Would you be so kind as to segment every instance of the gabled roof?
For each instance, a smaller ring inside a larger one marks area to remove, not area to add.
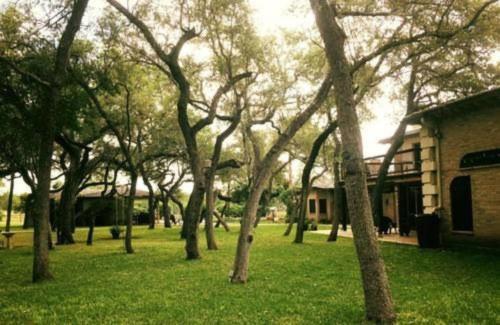
[[[465,109],[468,112],[481,108],[488,107],[500,107],[500,87],[495,87],[495,88],[474,94],[470,96],[449,101],[445,103],[408,115],[404,120],[410,124],[413,123],[420,123],[420,119],[423,117],[439,117],[449,112],[461,111],[462,113]]]

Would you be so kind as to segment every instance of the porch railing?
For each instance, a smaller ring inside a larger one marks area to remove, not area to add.
[[[389,166],[388,175],[391,176],[397,176],[401,175],[414,174],[420,172],[421,167],[420,148],[416,146],[416,148],[398,151],[395,155]],[[376,156],[365,158],[365,163],[367,175],[368,178],[372,178],[377,177],[378,173],[383,161],[385,155]]]

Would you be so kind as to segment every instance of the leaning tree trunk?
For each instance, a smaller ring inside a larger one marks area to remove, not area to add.
[[[383,214],[383,207],[382,196],[385,182],[388,172],[389,168],[394,157],[401,145],[403,144],[406,127],[406,123],[401,122],[398,127],[393,136],[391,144],[388,150],[378,171],[376,183],[373,192],[372,203],[373,211],[373,215],[376,222],[379,226],[379,232],[381,232],[380,223],[381,218]]]
[[[378,171],[377,178],[372,199],[372,205],[374,217],[379,227],[379,233],[382,234],[380,225],[380,221],[383,215],[383,204],[382,200],[384,185],[388,172],[391,163],[398,150],[404,142],[405,133],[407,125],[407,123],[403,118],[392,137],[392,141],[390,146]],[[414,112],[415,108],[414,102],[415,98],[415,91],[416,75],[417,71],[415,62],[413,64],[407,88],[406,109],[406,116]]]
[[[253,239],[252,231],[255,220],[260,198],[268,180],[272,173],[272,167],[275,163],[283,150],[297,132],[322,105],[327,98],[333,81],[330,72],[323,81],[319,90],[309,106],[292,120],[288,127],[279,137],[270,149],[263,160],[258,164],[250,192],[249,198],[245,205],[234,264],[234,267],[231,278],[231,283],[245,283],[248,278],[249,250]]]
[[[126,224],[125,245],[126,253],[131,254],[135,252],[132,246],[132,238],[133,216],[133,211],[136,191],[137,177],[138,177],[136,171],[131,171],[131,182],[128,199],[127,203],[126,218]]]
[[[315,14],[316,22],[325,45],[325,53],[332,70],[339,127],[341,132],[343,148],[343,160],[346,172],[345,181],[349,212],[356,250],[359,260],[365,297],[366,316],[368,320],[380,322],[391,322],[395,320],[395,314],[387,275],[378,244],[371,211],[362,152],[362,145],[360,128],[354,102],[353,82],[349,63],[346,57],[344,47],[346,36],[344,32],[338,24],[334,15],[334,11],[326,0],[310,0],[311,6]]]
[[[246,204],[242,220],[241,221],[240,234],[238,240],[237,250],[231,280],[232,283],[246,283],[248,278],[249,252],[253,239],[252,231],[259,205],[259,201],[265,186],[265,179],[259,181],[256,178],[254,185],[251,190]],[[271,171],[269,170],[268,174],[270,175]]]
[[[297,220],[297,229],[295,238],[294,243],[303,243],[303,238],[305,218],[307,206],[307,200],[310,190],[310,179],[311,173],[318,155],[322,146],[327,139],[329,135],[335,131],[337,127],[337,122],[332,122],[315,140],[311,149],[309,156],[303,169],[301,184],[301,192],[299,204],[299,212]]]
[[[219,214],[215,209],[214,212],[214,216],[217,218],[218,222],[218,223],[222,224],[226,232],[230,232],[230,229],[228,225],[225,221],[224,218],[223,213]]]
[[[327,239],[328,242],[336,242],[338,235],[338,231],[340,222],[345,219],[345,213],[343,195],[340,181],[341,177],[340,163],[341,155],[341,145],[339,140],[336,134],[334,134],[335,143],[334,158],[334,164],[333,168],[334,174],[334,206],[333,213],[332,228],[330,233]]]
[[[199,158],[195,152],[191,152],[191,171],[194,185],[183,216],[183,226],[181,236],[185,236],[186,243],[185,245],[186,259],[192,260],[201,258],[198,245],[198,232],[199,218],[205,192],[205,181],[201,165]]]
[[[262,218],[266,216],[268,207],[270,203],[272,194],[273,182],[273,177],[271,176],[268,182],[268,186],[266,190],[262,194],[258,210],[257,211],[257,215],[256,219],[254,223],[254,228],[258,227],[259,224]]]
[[[200,215],[202,202],[204,195],[204,189],[199,187],[195,184],[184,213],[184,219],[182,232],[184,233],[186,241],[185,249],[186,253],[186,259],[191,260],[201,258],[198,245],[198,220]]]

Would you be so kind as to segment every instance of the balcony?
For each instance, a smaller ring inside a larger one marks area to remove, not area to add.
[[[389,167],[387,176],[401,176],[412,175],[420,173],[421,165],[421,149],[418,145],[411,149],[398,151],[395,155]],[[381,156],[376,156],[365,158],[366,171],[368,179],[377,177],[380,168],[384,159],[384,155],[379,155]]]

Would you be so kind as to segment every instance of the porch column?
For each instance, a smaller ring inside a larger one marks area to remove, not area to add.
[[[422,174],[421,177],[422,184],[423,204],[423,212],[429,214],[434,212],[438,205],[438,195],[439,195],[437,183],[437,173],[436,150],[437,140],[434,135],[434,130],[430,127],[423,124],[420,131],[421,155],[422,162],[421,167]]]

